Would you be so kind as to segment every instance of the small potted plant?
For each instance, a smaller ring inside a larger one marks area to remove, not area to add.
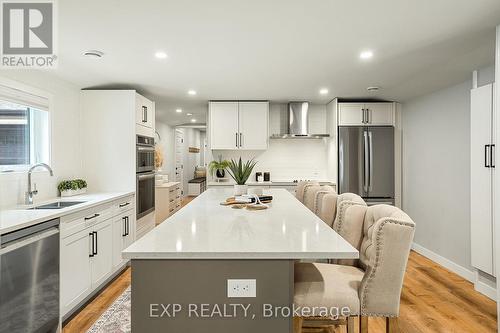
[[[209,163],[209,171],[213,178],[214,172],[215,172],[217,179],[221,179],[225,177],[225,171],[229,166],[230,162],[226,160],[222,160],[222,155],[219,155],[219,157],[218,161],[214,160]]]
[[[81,179],[76,179],[72,180],[65,180],[59,183],[58,188],[61,194],[61,197],[67,197],[86,193],[87,188],[87,184],[85,180]]]
[[[236,183],[234,186],[234,195],[240,195],[247,194],[248,186],[245,184],[251,174],[253,169],[257,162],[252,159],[247,161],[243,164],[241,157],[240,157],[238,162],[232,159],[229,163],[228,172],[233,179],[234,179]]]

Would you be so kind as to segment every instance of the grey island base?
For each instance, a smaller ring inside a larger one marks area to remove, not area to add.
[[[181,333],[209,333],[260,332],[287,333],[292,331],[293,275],[294,261],[304,259],[355,259],[359,257],[358,251],[328,226],[286,190],[275,189],[264,192],[273,196],[273,201],[268,209],[259,211],[237,210],[219,204],[232,194],[230,189],[217,188],[208,190],[122,252],[124,257],[132,261],[132,333]],[[230,284],[241,278],[236,287]],[[246,297],[240,297],[243,290]],[[255,284],[246,284],[251,280]]]
[[[142,260],[132,260],[132,332],[164,332],[179,333],[183,332],[198,333],[215,332],[219,333],[292,332],[291,314],[285,312],[292,307],[293,300],[293,260]],[[227,279],[253,279],[257,281],[256,297],[248,298],[227,298]]]

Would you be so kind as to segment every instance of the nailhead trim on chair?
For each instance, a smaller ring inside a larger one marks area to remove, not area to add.
[[[373,267],[367,268],[370,270],[369,275],[363,289],[360,293],[360,298],[362,299],[360,315],[364,316],[387,317],[398,317],[398,315],[391,314],[371,313],[364,312],[364,308],[366,308],[366,296],[369,291],[369,286],[372,282],[375,277],[378,268],[380,264],[381,257],[380,255],[383,244],[382,242],[383,228],[387,223],[391,223],[409,227],[414,228],[414,224],[409,223],[399,220],[390,218],[385,220],[379,225],[379,229],[376,231],[377,235],[376,240],[377,250],[375,254],[375,262]]]
[[[338,233],[340,233],[342,229],[343,220],[345,211],[348,207],[355,205],[360,205],[358,202],[345,200],[340,202],[339,207],[337,207],[338,212],[337,214],[338,218],[338,222],[335,226],[335,220],[333,224],[334,230]]]
[[[327,191],[321,190],[316,193],[314,204],[314,212],[317,216],[319,213],[319,201],[318,199],[320,195],[325,194],[332,193],[331,191]]]

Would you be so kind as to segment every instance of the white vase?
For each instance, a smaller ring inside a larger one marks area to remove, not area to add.
[[[239,196],[245,194],[247,194],[248,189],[248,185],[239,185],[235,184],[234,187],[234,194],[235,196]]]

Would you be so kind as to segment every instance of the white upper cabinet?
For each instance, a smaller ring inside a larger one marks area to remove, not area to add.
[[[395,123],[395,103],[368,103],[364,105],[367,113],[367,118],[368,124],[373,126],[382,125],[386,126],[388,125],[393,126]]]
[[[252,150],[264,150],[268,148],[269,133],[268,135],[269,107],[269,102],[210,102],[209,110],[210,143],[211,149],[226,150],[235,150],[239,149]]]
[[[364,125],[364,118],[365,120],[364,111],[364,104],[350,103],[339,103],[338,116],[339,125],[344,126],[349,126]]]
[[[240,149],[253,150],[264,150],[268,148],[268,143],[269,137],[268,130],[269,108],[269,102],[239,102],[239,145]]]
[[[339,103],[338,112],[338,118],[339,126],[395,126],[395,103],[389,102],[391,103]]]
[[[155,106],[153,102],[142,96],[136,93],[136,124],[138,125],[138,129],[146,130],[146,135],[148,129],[153,130],[154,135],[155,121]],[[137,134],[142,134],[141,132]]]
[[[212,149],[238,149],[238,138],[239,134],[238,123],[238,102],[211,102],[209,107],[210,127],[210,139]]]

